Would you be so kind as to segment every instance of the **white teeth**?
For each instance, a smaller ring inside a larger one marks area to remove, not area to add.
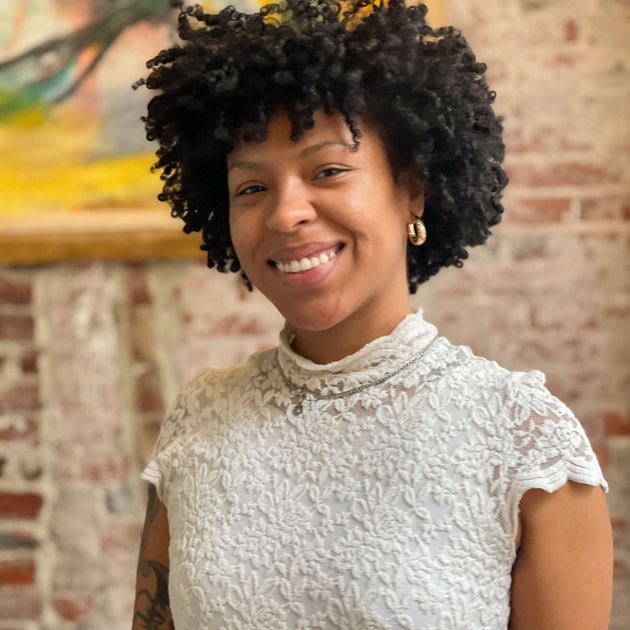
[[[284,273],[295,273],[308,270],[322,264],[326,264],[336,256],[334,249],[328,253],[323,253],[315,257],[306,257],[299,260],[293,260],[288,263],[276,262],[275,264],[277,269]]]

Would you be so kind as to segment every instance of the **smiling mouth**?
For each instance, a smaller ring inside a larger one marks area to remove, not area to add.
[[[288,261],[278,261],[268,260],[267,263],[272,269],[285,273],[297,274],[304,273],[309,270],[329,262],[345,247],[345,243],[339,243],[336,247],[321,251],[320,253],[301,258]]]

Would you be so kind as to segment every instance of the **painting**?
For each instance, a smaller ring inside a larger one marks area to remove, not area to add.
[[[0,263],[22,264],[91,259],[143,260],[154,258],[200,258],[200,241],[182,233],[181,222],[171,218],[168,207],[155,199],[162,188],[158,173],[150,173],[150,166],[155,160],[154,147],[146,140],[141,119],[151,94],[147,89],[131,90],[131,84],[147,73],[145,61],[176,41],[175,12],[167,0],[18,0],[0,4],[0,189],[3,193],[0,208]],[[258,10],[265,0],[204,1],[196,2],[213,13],[230,4],[247,14]],[[427,2],[433,26],[448,22],[446,0]]]

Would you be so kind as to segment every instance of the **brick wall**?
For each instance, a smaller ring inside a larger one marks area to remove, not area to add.
[[[181,384],[203,365],[228,365],[243,360],[251,351],[274,345],[282,320],[260,295],[241,292],[236,278],[188,263],[95,264],[0,270],[0,630],[107,630],[130,627],[137,550],[144,511],[146,485],[137,477],[152,447],[165,405],[172,400]],[[612,490],[607,496],[615,533],[615,591],[612,630],[627,628],[630,621],[630,353],[630,121],[625,114],[630,88],[630,14],[625,2],[589,3],[576,13],[574,2],[537,0],[473,2],[452,0],[452,19],[462,28],[481,59],[489,64],[492,87],[498,91],[497,109],[506,115],[507,163],[511,179],[506,198],[506,215],[486,246],[473,249],[463,268],[442,270],[413,300],[448,338],[513,369],[543,369],[550,389],[570,406],[583,423],[595,447]]]

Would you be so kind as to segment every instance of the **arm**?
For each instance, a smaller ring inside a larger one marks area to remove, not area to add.
[[[530,489],[522,496],[521,507],[523,529],[521,549],[512,570],[511,613],[508,630],[604,630],[608,628],[612,604],[613,549],[611,524],[603,491],[600,487],[569,481],[553,494],[540,489]]]
[[[154,485],[149,484],[147,508],[139,555],[136,584],[136,594],[132,630],[175,630],[171,615],[168,588],[169,564],[168,550],[169,540],[169,531],[167,511],[165,507],[158,497]]]

